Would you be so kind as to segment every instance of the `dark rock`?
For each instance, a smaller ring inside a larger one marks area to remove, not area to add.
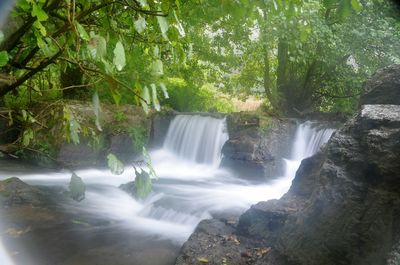
[[[400,65],[396,64],[382,69],[378,71],[365,83],[364,88],[364,93],[360,99],[360,105],[375,104],[387,104],[400,105],[400,69]]]
[[[227,117],[228,130],[230,139],[225,144],[222,149],[223,157],[221,166],[230,169],[239,176],[247,179],[262,180],[282,175],[283,163],[283,157],[290,157],[291,139],[294,135],[296,125],[294,120],[283,120],[255,115],[239,113],[234,113]]]
[[[0,116],[0,145],[5,144],[11,143],[15,141],[18,138],[20,131],[15,125],[9,125],[9,120],[4,118]]]
[[[65,143],[61,145],[58,154],[57,161],[63,164],[76,168],[91,167],[96,165],[99,157],[99,151],[93,148],[88,144],[83,143],[77,144],[69,143]]]
[[[142,151],[140,150],[135,150],[133,141],[129,134],[125,133],[123,134],[118,134],[110,136],[110,143],[109,152],[110,152],[115,155],[122,161],[126,162],[128,161],[132,161],[132,158],[140,152]]]
[[[246,265],[249,261],[258,259],[253,242],[245,238],[242,238],[235,234],[235,230],[233,226],[231,226],[222,220],[213,219],[200,222],[196,229],[185,244],[182,247],[179,255],[176,261],[175,265],[189,265],[212,264]]]
[[[163,145],[164,140],[167,134],[167,133],[170,123],[175,116],[177,114],[169,113],[164,113],[162,114],[157,114],[153,116],[152,121],[151,129],[150,138],[151,147],[156,148],[161,148]]]
[[[124,191],[134,197],[136,197],[136,188],[135,183],[136,182],[133,181],[123,184],[120,185],[119,188],[120,189]]]
[[[4,206],[9,207],[15,205],[20,205],[27,204],[37,206],[43,204],[46,199],[45,193],[38,189],[29,185],[19,179],[19,178],[14,177],[1,181],[0,182],[0,201]]]

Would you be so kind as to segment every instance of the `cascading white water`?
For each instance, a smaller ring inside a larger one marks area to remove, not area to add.
[[[285,164],[284,175],[281,181],[285,183],[288,190],[290,188],[291,182],[294,177],[296,172],[300,165],[302,160],[315,154],[320,148],[324,144],[328,141],[335,130],[330,128],[318,128],[315,123],[308,121],[300,124],[297,128],[290,157],[291,158],[285,159]]]
[[[305,158],[309,157],[316,153],[322,145],[328,141],[335,129],[328,128],[322,129],[315,126],[318,125],[312,122],[308,121],[299,125],[296,132],[294,143],[290,159],[295,160],[301,160]]]
[[[221,160],[221,150],[223,145],[228,139],[225,119],[218,119],[211,117],[206,117],[198,115],[177,115],[172,121],[169,127],[164,143],[164,148],[173,152],[178,155],[179,158],[194,162],[210,164],[218,166]]]
[[[132,168],[127,167],[124,174],[117,176],[111,175],[108,170],[83,170],[75,172],[83,179],[87,186],[86,199],[79,203],[73,202],[66,203],[63,207],[70,212],[80,213],[110,220],[118,223],[125,228],[148,235],[157,235],[162,238],[171,239],[179,244],[185,241],[201,219],[210,218],[213,212],[230,211],[242,212],[255,203],[264,200],[280,198],[289,188],[301,160],[315,153],[322,144],[328,141],[333,130],[329,129],[318,129],[313,123],[307,122],[298,126],[293,145],[291,156],[286,160],[285,175],[265,184],[255,184],[232,176],[228,171],[218,168],[223,144],[227,139],[225,120],[199,116],[179,115],[172,122],[167,134],[163,148],[150,153],[153,165],[158,175],[158,179],[153,181],[153,192],[145,201],[138,201],[116,187],[134,179],[134,172]],[[37,174],[9,173],[0,174],[0,176],[17,176],[30,184],[53,185],[61,185],[68,186],[70,173],[66,172]],[[0,246],[0,261],[2,255]]]

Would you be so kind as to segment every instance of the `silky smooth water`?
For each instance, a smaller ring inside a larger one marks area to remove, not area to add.
[[[153,180],[153,192],[148,198],[142,201],[137,200],[120,190],[118,185],[134,180],[134,170],[128,166],[122,175],[113,175],[107,170],[90,169],[75,172],[83,179],[87,186],[86,197],[81,203],[70,202],[63,205],[66,211],[88,215],[98,218],[107,219],[127,229],[158,238],[171,240],[177,244],[182,244],[189,236],[202,219],[211,218],[212,214],[231,211],[237,213],[241,213],[252,205],[260,201],[280,198],[289,188],[296,171],[300,164],[301,160],[315,153],[321,145],[327,142],[333,132],[333,129],[318,129],[309,122],[299,125],[293,143],[293,148],[291,156],[285,160],[285,174],[268,183],[258,184],[234,177],[228,171],[218,167],[221,160],[221,150],[223,145],[228,138],[225,119],[219,119],[194,115],[178,115],[172,122],[166,136],[163,148],[151,152],[152,162],[159,178]],[[0,172],[0,176],[17,176],[29,184],[42,185],[59,185],[67,187],[71,174],[66,172],[25,174],[16,172]],[[12,265],[7,260],[7,256],[0,246],[0,258],[1,264]]]

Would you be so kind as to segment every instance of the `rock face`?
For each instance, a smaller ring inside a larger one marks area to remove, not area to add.
[[[261,117],[257,115],[238,113],[228,115],[227,120],[229,135],[229,139],[225,144],[222,150],[223,158],[221,166],[230,169],[239,176],[249,179],[256,179],[263,180],[281,175],[283,167],[283,157],[287,157],[290,155],[291,141],[295,132],[296,124],[294,120],[282,120],[271,118]]]
[[[167,112],[169,113],[163,113],[154,115],[152,119],[152,124],[151,128],[150,139],[151,147],[154,148],[161,148],[162,146],[170,124],[172,120],[175,116],[176,115],[171,112]]]
[[[378,104],[377,100],[373,105],[363,105],[359,113],[332,137],[325,150],[303,161],[290,190],[281,200],[258,203],[240,217],[239,230],[243,235],[261,238],[268,241],[276,252],[299,265],[368,264],[399,264],[400,260],[399,248],[400,234],[400,105]],[[375,90],[368,91],[370,84],[379,82],[378,90],[383,93],[382,88],[390,87],[393,76],[393,67],[377,73],[366,85],[367,92],[365,99],[377,94]],[[397,80],[400,80],[400,68],[397,68]],[[392,102],[386,98],[382,98],[382,103]],[[267,257],[264,264],[268,264]]]
[[[361,97],[360,101],[360,105],[373,104],[387,104],[400,105],[400,80],[399,76],[400,70],[400,65],[392,65],[376,72],[374,76],[365,83],[364,88],[364,93]]]

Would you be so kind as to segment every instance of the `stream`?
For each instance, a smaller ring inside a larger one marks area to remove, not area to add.
[[[255,183],[234,176],[229,171],[219,167],[222,146],[228,138],[225,120],[194,115],[178,115],[171,123],[162,148],[150,152],[154,168],[159,178],[153,180],[153,191],[149,197],[143,201],[138,201],[117,187],[134,179],[134,169],[128,166],[122,175],[112,175],[109,170],[91,169],[76,171],[86,184],[86,198],[80,203],[72,201],[60,202],[65,221],[58,225],[36,229],[15,237],[1,234],[0,249],[0,264],[5,265],[76,265],[115,264],[166,265],[173,264],[181,246],[187,239],[201,220],[228,213],[240,214],[254,204],[260,201],[280,198],[289,188],[302,159],[312,155],[329,139],[334,129],[318,129],[311,121],[298,125],[292,148],[291,156],[285,159],[285,174],[265,183]],[[0,164],[0,179],[16,176],[31,185],[60,186],[67,188],[71,175],[68,171],[55,172],[34,170],[11,164]],[[0,221],[1,228],[13,226],[13,222]]]

